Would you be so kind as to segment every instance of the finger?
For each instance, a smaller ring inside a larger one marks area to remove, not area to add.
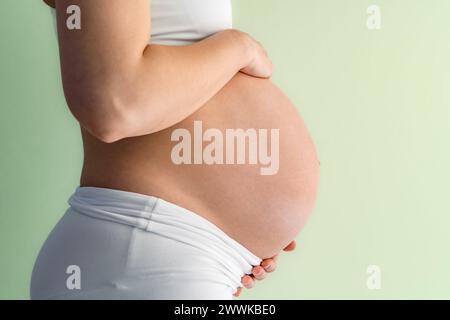
[[[252,273],[254,276],[256,280],[263,280],[266,276],[266,272],[262,266],[257,266],[252,269]]]
[[[238,297],[239,297],[242,292],[242,287],[239,287],[235,293],[234,292],[233,296]]]
[[[276,267],[276,261],[272,258],[268,258],[270,259],[266,259],[261,263],[261,267],[264,268],[265,271],[269,273],[275,271]]]
[[[254,284],[254,281],[252,277],[248,275],[245,275],[242,279],[242,284],[243,284],[245,288],[249,289],[253,288]]]
[[[296,246],[296,242],[295,240],[293,241],[284,248],[283,250],[287,252],[295,250]]]

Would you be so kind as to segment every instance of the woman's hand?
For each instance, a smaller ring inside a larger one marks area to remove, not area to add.
[[[254,39],[248,34],[244,32],[240,32],[244,37],[247,43],[250,54],[251,59],[245,67],[240,70],[241,72],[254,77],[263,78],[271,78],[273,71],[273,66],[272,62],[262,44]]]
[[[263,280],[267,275],[267,273],[270,273],[276,270],[277,261],[279,254],[278,254],[273,257],[268,259],[263,260],[260,265],[253,268],[251,275],[245,275],[241,278],[241,282],[245,288],[250,289],[254,286],[255,280]],[[292,241],[289,245],[282,250],[288,252],[295,250],[296,246],[296,242]],[[239,287],[237,291],[233,296],[239,297],[242,291],[242,287]]]

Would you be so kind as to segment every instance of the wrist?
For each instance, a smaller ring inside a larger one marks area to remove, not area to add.
[[[240,70],[248,66],[253,60],[255,56],[255,51],[254,42],[250,36],[246,33],[235,29],[230,29],[226,31],[230,37],[232,42],[236,47],[239,53],[239,70]]]

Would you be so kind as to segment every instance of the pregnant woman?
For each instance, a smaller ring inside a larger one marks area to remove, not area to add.
[[[292,103],[270,80],[272,65],[263,48],[247,34],[231,28],[231,0],[71,0],[45,1],[56,8],[63,86],[69,108],[80,124],[84,146],[84,162],[80,184],[69,200],[70,207],[50,234],[39,254],[32,274],[31,295],[32,299],[229,299],[239,291],[243,278],[273,270],[273,258],[284,248],[290,248],[313,208],[318,184],[319,165],[313,143],[303,122]]]

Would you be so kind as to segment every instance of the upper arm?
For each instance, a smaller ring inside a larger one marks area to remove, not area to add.
[[[102,98],[102,94],[108,86],[118,86],[118,76],[127,77],[127,70],[132,70],[131,65],[135,65],[140,58],[148,43],[150,35],[150,0],[56,0],[57,24],[63,85],[68,104],[71,110],[80,122],[85,122],[89,126],[89,117],[95,116],[95,112],[105,112],[105,110],[98,110],[97,106]],[[68,29],[67,22],[75,14],[67,8],[76,5],[80,10],[81,28],[72,30]],[[50,5],[53,0],[46,0]]]

